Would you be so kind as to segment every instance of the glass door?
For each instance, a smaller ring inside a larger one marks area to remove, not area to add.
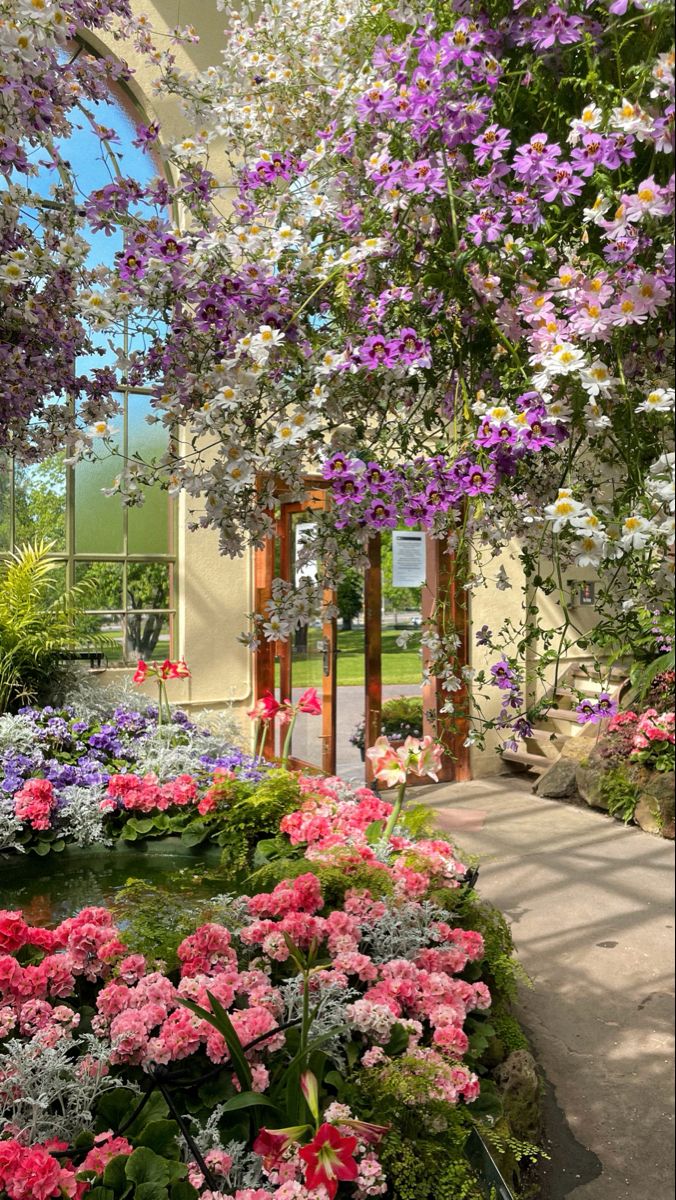
[[[335,701],[336,697],[336,621],[314,618],[309,624],[298,629],[287,642],[279,644],[278,700],[290,700],[295,706],[302,696],[309,693],[308,711],[299,713],[293,730],[290,764],[293,768],[334,774],[336,763]],[[312,514],[325,507],[327,499],[325,490],[318,489],[310,492],[302,504],[282,504],[279,521],[279,565],[281,577],[295,584],[304,578],[317,579],[318,564],[309,557],[306,544],[314,523]],[[312,712],[312,700],[315,693],[321,705],[321,713]],[[324,605],[334,602],[333,592],[323,592]],[[287,731],[283,726],[279,733],[281,751]]]

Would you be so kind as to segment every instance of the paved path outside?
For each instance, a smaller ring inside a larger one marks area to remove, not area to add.
[[[337,688],[336,729],[337,762],[336,773],[348,781],[361,784],[364,780],[364,766],[359,751],[349,740],[359,722],[364,719],[364,685],[344,685]],[[294,751],[298,757],[319,765],[321,761],[321,728],[316,718],[300,715],[294,733]],[[383,700],[395,697],[421,695],[419,684],[393,684],[383,686]],[[297,700],[304,689],[294,688],[293,699]]]
[[[441,824],[461,848],[481,857],[480,892],[510,917],[518,953],[535,986],[522,992],[519,1012],[547,1081],[546,1119],[551,1155],[541,1200],[666,1200],[674,1195],[673,1151],[674,845],[632,828],[627,828],[596,811],[534,797],[529,782],[515,775],[417,790],[416,797],[436,806]]]

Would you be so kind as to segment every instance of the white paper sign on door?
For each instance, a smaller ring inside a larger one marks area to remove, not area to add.
[[[298,523],[295,527],[295,557],[296,561],[295,572],[296,581],[307,578],[314,582],[317,578],[317,567],[316,560],[305,561],[304,551],[306,543],[314,534],[317,528],[315,523]],[[297,561],[302,557],[303,562]]]
[[[424,532],[418,531],[393,530],[392,535],[393,565],[392,570],[392,583],[394,587],[418,587],[424,585],[426,580],[426,569],[425,536]]]

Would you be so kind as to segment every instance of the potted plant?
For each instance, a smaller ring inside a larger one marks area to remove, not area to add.
[[[418,696],[401,696],[389,699],[383,704],[381,718],[381,736],[387,736],[393,746],[400,746],[408,736],[419,738],[422,736],[423,715],[422,698]],[[366,743],[365,722],[362,718],[349,739],[359,750],[363,762],[365,759],[365,747]]]

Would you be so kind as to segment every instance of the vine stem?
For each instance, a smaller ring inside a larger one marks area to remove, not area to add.
[[[209,1189],[216,1191],[218,1186],[204,1158],[191,1133],[183,1116],[177,1107],[169,1089],[157,1075],[155,1073],[150,1077],[154,1079],[155,1085],[162,1095],[174,1118],[193,1158],[200,1170]]]

